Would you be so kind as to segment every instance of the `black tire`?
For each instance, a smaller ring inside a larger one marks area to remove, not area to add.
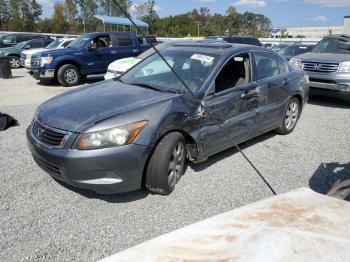
[[[16,69],[21,67],[20,62],[20,58],[17,56],[9,56],[10,64],[11,68]]]
[[[152,192],[158,194],[167,195],[171,193],[174,189],[176,184],[179,180],[183,174],[185,167],[186,150],[184,137],[180,133],[176,132],[172,132],[163,137],[156,147],[149,161],[145,176],[145,184],[147,189]],[[178,159],[174,159],[174,155],[177,150],[180,144],[182,148],[181,154]],[[178,163],[176,164],[171,165],[171,163]]]
[[[282,120],[280,126],[276,131],[278,133],[284,135],[290,134],[295,128],[299,119],[301,112],[301,108],[299,100],[296,98],[292,98],[289,102],[287,107],[284,112]],[[296,106],[296,111],[294,110],[294,106]]]
[[[68,87],[78,85],[80,81],[80,74],[79,70],[75,65],[69,64],[65,64],[60,67],[57,73],[57,79],[62,86]]]

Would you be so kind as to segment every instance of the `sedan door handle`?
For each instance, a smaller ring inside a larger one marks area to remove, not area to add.
[[[254,97],[258,97],[260,96],[260,92],[257,90],[251,90],[247,92],[243,92],[241,96],[242,99],[249,99]]]
[[[284,79],[282,83],[284,85],[285,85],[289,84],[289,80],[288,79]]]

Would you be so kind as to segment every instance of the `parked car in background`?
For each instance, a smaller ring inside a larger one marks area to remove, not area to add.
[[[250,36],[210,36],[203,38],[206,40],[215,40],[224,41],[230,43],[242,44],[246,44],[258,46],[262,46],[262,45],[258,38]]]
[[[51,38],[36,38],[38,39],[34,39],[23,42],[18,44],[14,47],[1,48],[0,51],[0,57],[7,56],[10,60],[10,64],[12,68],[19,68],[20,66],[20,62],[21,52],[24,50],[32,49],[41,48],[45,47],[55,40]]]
[[[331,35],[322,40],[313,48],[311,52],[305,53],[296,57],[291,59],[290,62],[293,66],[304,69],[309,76],[310,80],[310,86],[311,94],[317,94],[337,97],[343,99],[350,100],[350,35]]]
[[[269,49],[269,48],[273,47],[273,44],[269,43],[265,43],[267,44],[263,44],[262,46]]]
[[[26,69],[31,69],[31,58],[33,54],[52,49],[60,49],[65,48],[72,42],[77,38],[59,38],[54,41],[50,43],[50,44],[43,48],[38,48],[27,50],[22,51],[21,53],[21,57],[20,62],[21,66],[28,68]]]
[[[288,61],[292,58],[298,55],[311,51],[314,46],[315,45],[299,44],[290,44],[292,45],[288,45],[278,51],[279,54]]]
[[[272,50],[276,52],[277,52],[281,49],[289,45],[290,44],[284,43],[279,43],[279,44],[272,46],[271,49]]]
[[[108,65],[115,60],[138,55],[150,48],[150,43],[140,43],[138,38],[133,32],[110,32],[96,33],[98,32],[82,35],[64,49],[49,50],[32,55],[31,64],[31,70],[30,74],[35,78],[41,81],[50,81],[56,78],[62,86],[73,86],[78,84],[80,80],[88,75],[106,73]]]
[[[17,33],[10,33],[8,34],[0,35],[0,48],[11,47],[13,47],[22,42],[38,38],[48,38],[48,36],[35,34]]]
[[[197,162],[205,161],[208,157],[242,142],[274,129],[283,134],[289,134],[294,130],[304,105],[308,98],[308,81],[304,71],[292,67],[279,55],[264,48],[250,45],[233,45],[228,43],[211,41],[181,42],[160,52],[197,98],[194,98],[157,53],[146,58],[115,80],[107,80],[65,93],[47,101],[37,109],[33,120],[27,130],[28,145],[37,164],[55,178],[76,187],[89,189],[101,193],[119,193],[138,189],[144,184],[150,191],[165,195],[171,193],[184,172],[186,160]]]
[[[154,49],[152,48],[151,48],[146,51],[135,57],[130,57],[117,60],[111,63],[108,67],[107,72],[104,76],[105,80],[114,78],[119,76],[138,63],[149,56],[155,53]],[[169,46],[170,46],[180,42],[177,41],[166,41],[156,46],[159,51],[163,50]]]

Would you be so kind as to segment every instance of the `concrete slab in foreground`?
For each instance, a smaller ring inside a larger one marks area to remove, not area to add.
[[[350,253],[350,203],[313,192],[309,189],[304,188],[257,202],[205,220],[164,235],[104,259],[100,262],[133,261],[270,261],[315,261],[319,262],[344,261],[349,261]]]

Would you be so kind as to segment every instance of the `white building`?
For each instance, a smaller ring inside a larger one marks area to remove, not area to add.
[[[345,16],[344,18],[344,22],[343,26],[339,26],[319,27],[288,27],[280,29],[279,31],[274,34],[273,35],[278,38],[282,36],[282,33],[284,36],[288,36],[288,38],[299,38],[303,37],[308,38],[322,38],[329,35],[334,34],[349,34],[350,36],[350,16]]]

